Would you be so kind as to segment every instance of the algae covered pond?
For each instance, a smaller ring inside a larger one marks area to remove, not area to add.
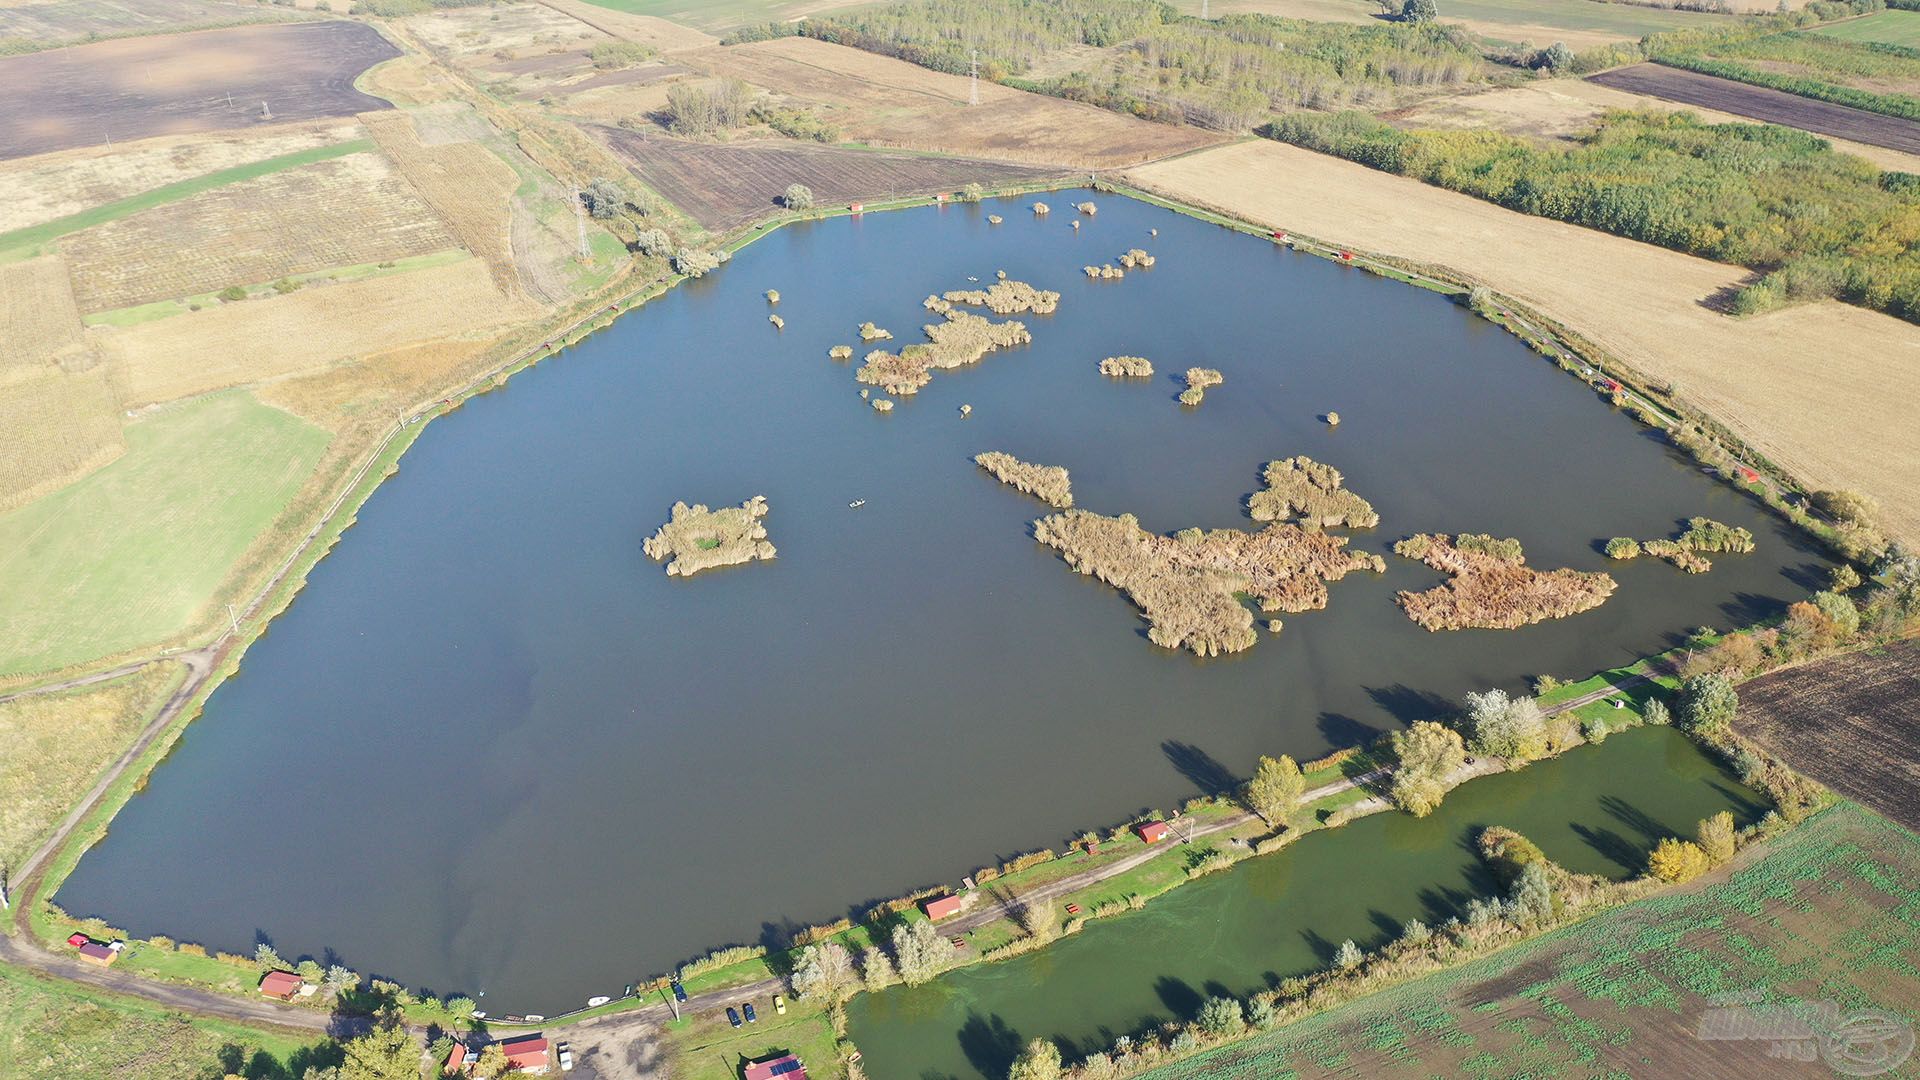
[[[1115,196],[1063,194],[1050,202],[1099,201],[1077,232],[1014,201],[869,215],[777,230],[707,279],[686,285],[427,428],[324,563],[57,894],[59,904],[130,929],[247,953],[257,938],[441,993],[482,993],[489,1012],[557,1012],[726,942],[753,942],[1187,796],[1249,771],[1258,753],[1314,754],[1445,708],[1467,690],[1590,673],[1666,647],[1695,626],[1745,623],[1817,588],[1822,560],[1742,496],[1710,480],[1592,392],[1447,299]],[[1401,557],[1331,584],[1328,609],[1295,614],[1245,652],[1210,661],[1151,645],[1132,604],[1035,541],[1030,524],[1049,509],[975,467],[973,455],[992,450],[1071,470],[1074,506],[1137,517],[1146,530],[1250,527],[1244,504],[1269,461],[1303,454],[1336,467],[1381,518],[1352,545],[1379,554],[1412,532],[1484,532],[1521,539],[1530,566],[1610,571],[1620,586],[1597,610],[1515,631],[1425,632],[1394,605],[1395,590],[1430,588],[1441,575]],[[858,396],[862,321],[918,341],[927,294],[992,282],[997,271],[1063,295],[1053,315],[1021,314],[1034,339],[938,376],[883,415]],[[673,578],[640,550],[678,501],[734,508],[761,494],[775,558]],[[1700,513],[1754,531],[1759,549],[1692,576],[1650,559],[1612,565],[1597,546],[1609,536],[1664,536]],[[1156,266],[1100,281],[1081,272],[1140,246]],[[1176,404],[1189,366],[1223,372],[1198,409]],[[1113,380],[1096,367],[1115,355],[1149,358],[1155,377]],[[764,290],[778,289],[784,330],[770,326]]]
[[[1482,778],[1457,788],[1428,819],[1393,813],[1373,815],[1177,889],[1138,912],[1099,921],[1035,954],[949,973],[931,983],[858,996],[849,1004],[849,1034],[871,1076],[999,1080],[1027,1041],[1037,1036],[1057,1040],[1074,1058],[1110,1047],[1117,1036],[1142,1033],[1167,1020],[1191,1020],[1207,997],[1270,988],[1283,978],[1325,968],[1344,939],[1370,950],[1396,937],[1408,918],[1435,924],[1462,913],[1468,900],[1501,892],[1472,847],[1479,830],[1493,824],[1516,828],[1568,869],[1619,878],[1638,873],[1655,841],[1671,834],[1691,835],[1698,819],[1728,808],[1743,825],[1757,819],[1766,804],[1676,731],[1646,727],[1509,774]]]

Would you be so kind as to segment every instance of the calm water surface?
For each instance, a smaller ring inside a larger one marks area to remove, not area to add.
[[[1671,729],[1647,728],[1616,735],[1601,746],[1460,787],[1426,820],[1395,813],[1375,815],[1177,890],[1138,913],[1095,922],[1080,934],[1015,960],[958,971],[923,986],[860,996],[849,1004],[849,1032],[873,1078],[1000,1080],[1029,1038],[1055,1038],[1073,1060],[1169,1020],[1192,1018],[1209,995],[1241,995],[1328,965],[1339,942],[1350,938],[1370,950],[1398,936],[1407,918],[1435,924],[1463,912],[1467,900],[1500,892],[1472,846],[1480,829],[1493,824],[1516,828],[1574,871],[1625,878],[1644,869],[1645,855],[1661,836],[1690,835],[1699,819],[1727,808],[1744,824],[1756,819],[1766,803]]]
[[[789,228],[428,429],[339,544],[58,894],[68,910],[237,952],[264,935],[286,955],[323,954],[420,988],[485,994],[488,1010],[556,1012],[719,944],[761,939],[1211,787],[1267,752],[1307,757],[1439,710],[1467,690],[1591,672],[1665,647],[1691,627],[1749,621],[1816,587],[1821,560],[1742,496],[1712,482],[1578,383],[1445,299],[1117,197],[1097,196],[1102,210],[1076,232],[1015,202],[906,211]],[[1137,514],[1148,529],[1240,526],[1264,461],[1301,452],[1339,467],[1383,517],[1357,544],[1379,552],[1410,531],[1482,531],[1521,538],[1534,565],[1610,569],[1621,588],[1597,611],[1516,632],[1426,633],[1393,606],[1393,591],[1439,580],[1405,559],[1333,585],[1329,610],[1295,615],[1248,653],[1212,662],[1154,648],[1125,598],[1067,568],[1028,531],[1044,508],[981,474],[968,459],[988,448],[1070,468],[1078,506]],[[850,366],[825,356],[869,318],[911,343],[927,318],[920,299],[1000,270],[1065,295],[1055,316],[1026,316],[1036,341],[936,379],[885,417],[859,399]],[[672,580],[638,549],[677,499],[726,505],[765,493],[778,560]],[[1760,549],[1694,577],[1652,560],[1611,566],[1596,548],[1608,536],[1662,537],[1695,513],[1754,528]],[[1078,270],[1139,245],[1159,256],[1155,269],[1095,283]],[[1196,364],[1226,373],[1197,411],[1177,406],[1174,374]],[[1162,373],[1144,384],[1102,379],[1095,363],[1117,353],[1148,356]],[[784,333],[767,324],[766,288],[780,290]]]

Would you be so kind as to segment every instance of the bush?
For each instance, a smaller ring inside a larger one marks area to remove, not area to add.
[[[1334,967],[1341,971],[1350,971],[1359,966],[1365,957],[1363,953],[1352,939],[1344,940],[1336,951],[1333,960]]]
[[[690,249],[682,247],[674,255],[671,260],[673,271],[691,278],[699,278],[717,268],[729,258],[728,253],[723,250]]]
[[[612,218],[620,212],[626,201],[626,194],[620,186],[604,178],[597,178],[581,191],[580,198],[591,217],[600,220]]]
[[[218,295],[221,300],[231,302],[244,301],[248,296],[246,290],[239,286],[231,286],[221,291]]]
[[[1843,524],[1866,528],[1872,528],[1877,520],[1879,509],[1877,502],[1870,497],[1849,491],[1839,490],[1822,490],[1812,494],[1810,500],[1816,509]]]
[[[1242,1003],[1232,997],[1216,996],[1209,999],[1202,1007],[1196,1019],[1197,1023],[1202,1030],[1216,1037],[1240,1033],[1245,1028],[1245,1015]]]
[[[1052,1041],[1035,1037],[1009,1067],[1008,1080],[1059,1080],[1063,1073],[1061,1055],[1058,1048]]]
[[[1649,857],[1649,872],[1658,879],[1671,883],[1683,883],[1699,876],[1710,868],[1710,861],[1706,852],[1698,845],[1689,841],[1668,838],[1660,841]]]
[[[1722,864],[1732,859],[1736,851],[1736,831],[1731,811],[1722,811],[1700,821],[1698,828],[1698,845],[1714,865]]]
[[[665,256],[672,252],[673,246],[671,238],[662,229],[641,230],[636,236],[635,250],[645,256]]]
[[[1738,709],[1738,696],[1731,678],[1724,674],[1711,672],[1687,677],[1683,682],[1680,695],[1678,717],[1682,729],[1696,735],[1711,736],[1724,732],[1731,723]]]
[[[1659,699],[1650,699],[1643,707],[1642,712],[1645,723],[1650,725],[1665,726],[1671,723],[1671,715],[1665,702]]]
[[[1638,557],[1641,553],[1641,546],[1636,539],[1625,537],[1614,537],[1607,541],[1605,548],[1605,554],[1610,558],[1618,560],[1628,560]]]
[[[1399,15],[1401,21],[1415,24],[1432,23],[1439,17],[1435,0],[1403,0]]]
[[[668,101],[664,115],[670,130],[683,135],[706,135],[741,126],[749,116],[752,92],[745,83],[734,79],[718,79],[701,82],[673,83],[668,90]]]
[[[655,56],[655,50],[639,43],[625,40],[617,40],[596,44],[589,50],[589,57],[594,67],[604,70],[631,67]]]
[[[782,196],[782,203],[788,210],[803,210],[811,208],[814,203],[814,195],[810,188],[800,183],[793,183],[786,188]]]

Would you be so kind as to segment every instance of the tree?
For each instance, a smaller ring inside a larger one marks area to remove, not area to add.
[[[1698,828],[1698,844],[1712,864],[1719,865],[1732,859],[1736,850],[1736,831],[1731,811],[1722,811],[1700,821]]]
[[[704,82],[680,82],[671,84],[668,89],[668,102],[664,114],[670,129],[682,135],[703,135],[737,127],[745,122],[749,113],[752,93],[745,83],[734,79],[718,79]]]
[[[1862,583],[1861,577],[1857,570],[1850,564],[1843,563],[1833,568],[1830,574],[1830,587],[1832,591],[1844,593],[1859,587]]]
[[[1058,1080],[1062,1075],[1062,1058],[1058,1048],[1052,1041],[1035,1037],[1009,1067],[1008,1080]]]
[[[979,202],[984,198],[985,190],[979,182],[971,182],[963,186],[958,194],[961,201],[970,202]]]
[[[1264,1030],[1272,1027],[1276,1019],[1273,1003],[1266,995],[1253,997],[1247,1004],[1246,1011],[1248,1024],[1256,1028]]]
[[[456,996],[445,999],[444,1006],[446,1011],[457,1019],[462,1021],[471,1019],[476,1007],[476,1003],[473,999],[463,996]]]
[[[1860,612],[1852,599],[1836,591],[1821,591],[1813,595],[1812,602],[1817,610],[1830,621],[1841,640],[1849,640],[1857,634],[1860,626]]]
[[[891,940],[894,959],[902,980],[911,986],[924,983],[940,970],[943,959],[951,955],[952,948],[929,920],[919,920],[895,927]]]
[[[596,178],[580,194],[581,200],[591,217],[601,220],[612,218],[618,214],[627,201],[626,192],[616,184],[603,178]]]
[[[1401,21],[1415,24],[1432,22],[1439,16],[1435,0],[1405,0],[1401,8],[1400,17]]]
[[[831,1002],[838,1002],[851,993],[855,980],[851,956],[844,947],[834,941],[822,944],[806,946],[802,951],[791,977],[791,987],[796,998],[809,1001],[817,995]]]
[[[257,944],[254,956],[255,963],[265,969],[284,969],[286,965],[284,961],[270,944],[264,941]]]
[[[1364,955],[1355,942],[1351,939],[1344,940],[1336,951],[1333,961],[1334,965],[1341,971],[1350,971],[1359,966],[1364,959]]]
[[[659,229],[641,230],[636,237],[634,249],[643,255],[650,256],[668,255],[672,250],[672,242],[667,233]]]
[[[674,255],[671,261],[672,267],[676,272],[691,278],[699,278],[715,269],[730,257],[724,250],[714,251],[699,249],[691,249],[682,247]]]
[[[1403,926],[1400,940],[1411,945],[1419,945],[1428,941],[1431,936],[1431,930],[1425,923],[1416,918],[1407,920]]]
[[[893,962],[881,948],[876,946],[867,949],[862,954],[860,964],[864,986],[870,991],[876,991],[885,987],[896,979],[897,973]]]
[[[814,203],[814,195],[810,188],[805,185],[796,182],[789,185],[785,190],[782,197],[782,203],[788,210],[803,210],[811,208]]]
[[[1659,699],[1650,699],[1644,706],[1642,711],[1645,722],[1650,725],[1665,726],[1671,723],[1671,714],[1665,702]]]
[[[1556,41],[1550,47],[1539,54],[1537,66],[1556,74],[1566,73],[1572,66],[1575,59],[1573,52],[1564,42]]]
[[[1225,996],[1216,996],[1209,999],[1202,1007],[1197,1017],[1197,1022],[1201,1029],[1212,1035],[1221,1036],[1239,1033],[1245,1027],[1244,1010],[1240,1000]]]
[[[365,1034],[347,1041],[342,1045],[343,1059],[340,1069],[341,1080],[417,1080],[420,1070],[421,1047],[414,1043],[404,1026],[397,1024],[380,1024]]]
[[[1538,926],[1549,922],[1555,914],[1555,895],[1546,865],[1542,862],[1530,862],[1523,866],[1510,894],[1507,905],[1508,912],[1515,921],[1524,926]]]
[[[1392,778],[1389,797],[1399,807],[1417,817],[1424,817],[1440,804],[1454,774],[1464,765],[1465,751],[1459,733],[1436,722],[1422,721],[1392,736],[1392,746],[1399,763]]]
[[[1842,490],[1825,490],[1812,493],[1810,501],[1816,509],[1843,524],[1864,528],[1872,528],[1877,518],[1879,509],[1878,503],[1870,497],[1855,492]]]
[[[1468,741],[1476,753],[1522,761],[1541,757],[1547,750],[1546,723],[1534,699],[1528,697],[1512,698],[1503,690],[1494,689],[1481,693],[1469,693],[1465,699]]]
[[[1245,804],[1270,826],[1281,823],[1296,806],[1304,790],[1304,778],[1298,766],[1290,756],[1284,755],[1277,759],[1263,755],[1259,760],[1254,776],[1247,784],[1245,790]]]
[[[503,1048],[497,1043],[490,1043],[481,1050],[474,1061],[471,1075],[477,1080],[489,1080],[505,1075],[508,1071],[510,1063]]]
[[[1678,720],[1682,729],[1695,734],[1712,735],[1725,730],[1737,713],[1738,697],[1733,682],[1727,675],[1713,672],[1689,676],[1683,683],[1680,694]]]
[[[1672,883],[1682,883],[1693,879],[1708,870],[1711,863],[1706,852],[1698,845],[1692,842],[1671,838],[1661,840],[1649,857],[1649,871],[1657,878]]]

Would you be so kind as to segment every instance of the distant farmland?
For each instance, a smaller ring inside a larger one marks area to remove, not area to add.
[[[1817,100],[1767,88],[1645,62],[1594,75],[1589,80],[1615,89],[1717,110],[1811,132],[1912,153],[1920,153],[1920,123]]]
[[[922,157],[909,154],[805,147],[790,144],[714,145],[653,136],[646,138],[623,129],[601,128],[597,132],[651,186],[707,228],[718,231],[744,224],[778,211],[778,198],[790,182],[808,185],[821,205],[955,190],[972,181],[987,186],[1056,177],[1059,171],[959,158]]]
[[[346,115],[389,107],[388,103],[355,90],[352,80],[372,65],[399,55],[399,51],[368,25],[343,20],[234,28],[168,36],[114,40],[0,60],[0,145],[0,159],[20,158],[69,148],[176,133],[219,130]]]
[[[1911,828],[1920,829],[1920,642],[1910,641],[1868,652],[1853,653],[1759,678],[1742,686],[1738,730],[1782,756],[1797,769]]]

